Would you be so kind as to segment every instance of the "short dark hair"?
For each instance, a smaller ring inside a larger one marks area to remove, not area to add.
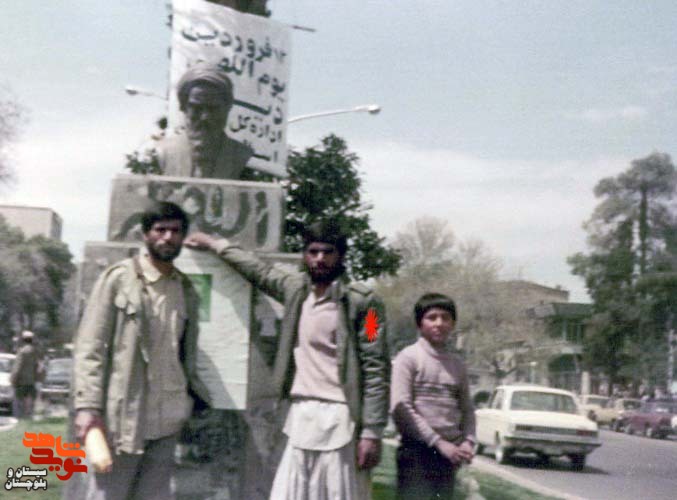
[[[304,252],[310,244],[318,242],[334,245],[341,256],[345,255],[347,248],[347,237],[338,220],[329,218],[331,219],[320,220],[308,225],[304,226],[301,233],[304,243]]]
[[[453,300],[449,297],[443,294],[437,293],[426,293],[418,299],[414,307],[415,318],[417,326],[420,326],[423,317],[427,311],[433,308],[439,308],[448,311],[455,323],[457,318],[456,310],[456,306]]]
[[[189,220],[187,214],[177,205],[173,203],[161,201],[162,202],[154,202],[148,205],[141,216],[141,221],[142,229],[144,234],[148,233],[156,222],[167,220],[177,220],[181,221],[182,231],[185,235],[188,231],[189,225]]]

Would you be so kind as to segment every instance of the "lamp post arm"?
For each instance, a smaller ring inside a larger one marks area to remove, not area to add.
[[[381,109],[378,105],[373,104],[369,105],[357,106],[352,108],[332,110],[296,116],[288,119],[287,123],[292,123],[303,120],[326,116],[358,112],[367,112],[371,114],[375,114],[379,113]]]

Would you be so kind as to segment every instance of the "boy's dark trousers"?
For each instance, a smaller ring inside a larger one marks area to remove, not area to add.
[[[403,437],[402,442],[397,451],[397,500],[406,500],[451,499],[453,495],[455,476],[457,466],[453,464],[436,450],[421,442],[407,439]]]

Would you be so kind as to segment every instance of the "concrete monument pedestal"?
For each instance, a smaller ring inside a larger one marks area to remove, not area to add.
[[[281,431],[285,412],[271,391],[272,365],[283,306],[257,291],[237,273],[211,253],[194,251],[184,248],[174,264],[192,279],[201,298],[198,370],[212,397],[213,408],[193,417],[183,429],[181,442],[176,451],[177,470],[174,481],[178,499],[266,499],[286,440]],[[183,210],[192,211],[191,230],[202,230],[237,241],[242,247],[257,251],[260,257],[292,269],[296,269],[301,256],[276,253],[281,243],[283,190],[278,184],[155,176],[120,175],[114,179],[108,238],[123,241],[89,242],[85,245],[79,297],[86,300],[98,275],[111,264],[137,253],[143,246],[135,235],[138,216],[149,200],[166,200],[186,205]],[[204,203],[187,200],[204,198]],[[69,495],[78,490],[69,488]]]

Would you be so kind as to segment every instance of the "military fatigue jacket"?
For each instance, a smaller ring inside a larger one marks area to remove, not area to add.
[[[337,331],[337,348],[339,381],[344,392],[351,416],[357,424],[357,432],[360,437],[380,438],[388,418],[389,378],[390,363],[386,347],[385,310],[382,302],[368,287],[356,283],[339,283],[339,313]],[[302,305],[311,290],[310,278],[306,273],[289,273],[261,261],[251,253],[230,245],[227,240],[220,240],[216,249],[219,256],[255,286],[284,305],[284,312],[273,371],[273,383],[279,398],[288,398],[295,372],[293,351],[297,338],[297,330]],[[365,331],[366,312],[371,309],[375,312],[378,320],[378,328],[375,335],[368,336]]]
[[[126,259],[106,269],[96,282],[90,297],[75,340],[74,355],[74,406],[75,410],[88,408],[100,410],[104,416],[109,440],[116,452],[143,453],[144,440],[142,425],[146,386],[146,365],[148,361],[148,343],[146,337],[149,333],[148,299],[140,272],[132,259]],[[186,320],[180,348],[180,357],[191,396],[208,404],[209,398],[207,389],[197,376],[196,367],[199,299],[188,278],[180,272],[186,307]]]

